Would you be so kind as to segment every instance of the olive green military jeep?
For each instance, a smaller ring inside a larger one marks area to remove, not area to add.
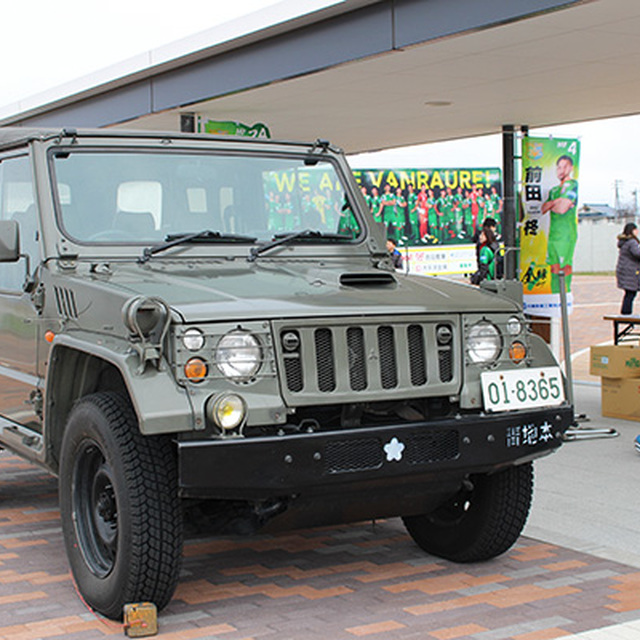
[[[532,460],[556,450],[573,418],[561,371],[543,341],[528,331],[519,305],[508,297],[445,279],[407,276],[392,269],[381,224],[373,222],[342,154],[325,141],[306,144],[171,134],[100,131],[0,129],[0,445],[42,466],[59,477],[61,518],[68,557],[80,593],[92,607],[109,617],[120,618],[124,602],[147,600],[161,608],[170,602],[179,574],[185,513],[210,533],[265,531],[401,515],[411,536],[426,552],[463,563],[491,558],[510,548],[524,527],[532,495]]]

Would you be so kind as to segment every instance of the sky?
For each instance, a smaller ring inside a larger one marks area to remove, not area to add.
[[[271,0],[235,0],[228,2],[205,0],[190,0],[185,4],[152,0],[111,0],[98,6],[86,0],[22,0],[11,5],[11,21],[5,20],[0,46],[0,57],[3,61],[0,89],[0,108],[87,75],[140,54],[280,2]],[[582,123],[530,131],[531,135],[552,135],[558,137],[576,137],[581,140],[580,183],[580,203],[614,203],[616,181],[621,204],[633,204],[635,190],[640,190],[640,176],[637,151],[640,147],[640,115],[603,121]],[[350,159],[354,168],[375,167],[487,167],[502,166],[502,136],[486,136],[478,138],[404,148],[357,156]],[[301,5],[308,0],[298,0]]]

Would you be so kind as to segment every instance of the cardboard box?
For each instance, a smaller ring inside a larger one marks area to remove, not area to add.
[[[610,378],[640,378],[640,346],[607,345],[603,346],[591,346],[590,369],[591,375],[600,376]]]
[[[601,410],[602,416],[640,421],[640,379],[636,378],[611,378],[603,377],[601,381]]]

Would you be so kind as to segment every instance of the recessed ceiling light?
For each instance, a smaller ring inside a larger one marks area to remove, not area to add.
[[[437,107],[443,107],[452,105],[452,101],[442,100],[431,100],[433,101],[428,101],[424,103],[426,106]]]

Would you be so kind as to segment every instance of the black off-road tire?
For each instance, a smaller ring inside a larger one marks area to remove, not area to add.
[[[531,504],[533,489],[533,466],[531,462],[489,475],[477,475],[471,477],[472,488],[464,489],[444,504],[431,513],[402,518],[412,539],[426,552],[455,562],[466,563],[488,560],[504,553],[515,543],[525,525]]]
[[[125,603],[146,601],[153,602],[159,610],[169,603],[178,581],[182,551],[182,517],[178,489],[176,456],[172,443],[168,438],[141,436],[137,426],[137,421],[128,400],[115,393],[105,392],[87,396],[74,406],[67,422],[61,453],[59,490],[62,525],[67,554],[74,578],[81,595],[92,608],[111,619],[121,619]]]

